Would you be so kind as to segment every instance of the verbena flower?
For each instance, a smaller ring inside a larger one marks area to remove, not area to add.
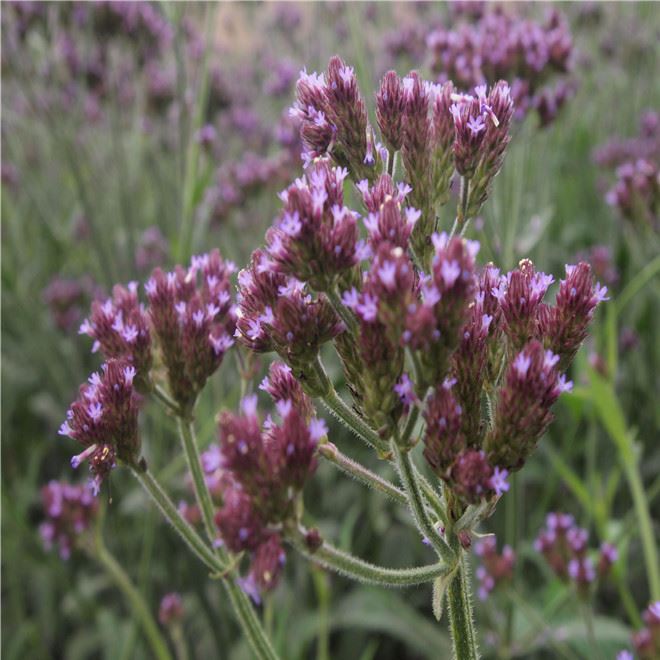
[[[184,613],[183,599],[179,593],[175,592],[171,592],[164,595],[159,606],[158,619],[161,624],[166,627],[178,623],[183,619]]]
[[[493,84],[500,79],[510,79],[518,118],[524,117],[528,112],[537,111],[543,126],[555,119],[559,110],[572,94],[572,85],[566,77],[572,66],[573,46],[567,22],[560,12],[553,8],[542,23],[524,18],[519,13],[495,6],[489,6],[472,23],[464,19],[453,22],[451,26],[439,27],[428,34],[427,47],[431,53],[433,69],[441,82],[451,78],[462,90],[485,83]],[[557,80],[554,85],[550,82],[554,76]]]
[[[71,459],[71,465],[75,470],[85,459],[93,476],[92,483],[93,491],[97,494],[103,481],[114,467],[117,459],[133,465],[138,458],[140,447],[137,422],[138,412],[137,396],[134,387],[136,368],[126,360],[111,359],[102,365],[101,371],[90,376],[88,383],[81,385],[78,399],[73,403],[67,413],[67,418],[60,428],[59,434],[70,437],[75,440],[85,448],[82,452]]]
[[[297,499],[306,481],[314,472],[316,465],[316,448],[319,441],[328,432],[324,422],[310,416],[311,402],[301,390],[290,382],[286,366],[281,365],[271,367],[268,380],[263,387],[275,398],[278,421],[270,416],[262,422],[258,414],[256,396],[252,395],[242,401],[240,415],[224,411],[219,419],[220,438],[218,466],[226,475],[221,484],[222,504],[215,517],[223,543],[233,552],[250,551],[251,555],[251,569],[241,586],[257,600],[258,592],[275,588],[284,559],[284,553],[279,535],[273,532],[276,526],[295,519]],[[287,400],[278,396],[289,389],[294,397]]]
[[[92,303],[91,314],[80,326],[80,334],[86,334],[94,339],[93,352],[100,351],[105,358],[124,359],[131,363],[136,370],[139,384],[144,384],[152,363],[152,345],[149,319],[145,309],[138,299],[138,282],[130,282],[127,287],[116,285],[113,289],[113,296],[102,302],[97,300]]]
[[[70,484],[53,480],[41,489],[41,497],[45,520],[39,527],[40,535],[47,551],[57,546],[60,557],[65,560],[69,558],[76,545],[77,539],[91,527],[98,510],[98,502],[95,498],[91,489],[87,486]]]
[[[477,594],[480,600],[486,600],[492,591],[501,584],[511,580],[516,559],[513,549],[508,545],[503,546],[501,553],[497,553],[497,542],[495,536],[489,536],[475,543],[475,553],[480,559],[480,563],[475,572],[479,585]]]
[[[219,367],[225,354],[233,344],[233,336],[235,328],[235,312],[232,299],[230,276],[234,271],[234,265],[223,260],[217,249],[208,254],[193,258],[188,269],[178,267],[168,274],[157,268],[145,285],[149,305],[148,314],[159,345],[161,356],[167,370],[168,384],[173,397],[184,409],[192,405],[209,376]]]

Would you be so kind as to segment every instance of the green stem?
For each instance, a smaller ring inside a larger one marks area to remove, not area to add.
[[[154,657],[160,660],[171,660],[172,657],[165,641],[161,635],[157,625],[140,593],[135,587],[126,573],[121,566],[110,553],[105,546],[99,533],[96,540],[96,556],[125,597],[141,625],[146,638],[152,650]]]
[[[200,509],[209,541],[213,543],[218,536],[214,519],[214,505],[205,479],[196,441],[193,422],[179,417],[177,420],[177,424],[182,444],[192,478],[196,500]]]
[[[450,630],[455,660],[479,660],[479,652],[474,627],[468,570],[463,554],[461,553],[457,575],[453,578],[447,589],[447,596]]]
[[[223,572],[226,568],[213,553],[197,533],[182,517],[174,504],[151,473],[146,468],[142,469],[138,466],[129,466],[133,474],[158,507],[165,518],[175,529],[197,557],[214,573]]]
[[[174,414],[178,416],[181,415],[181,410],[177,402],[159,385],[153,385],[151,392],[154,397],[158,401]]]
[[[243,633],[247,639],[256,657],[260,660],[277,660],[278,657],[271,644],[258,618],[254,609],[247,596],[237,583],[232,578],[222,579],[222,581],[234,610],[238,618]]]
[[[382,567],[372,564],[340,550],[324,541],[322,545],[315,550],[310,550],[305,543],[305,530],[298,530],[288,535],[287,539],[295,548],[299,552],[308,559],[355,581],[367,584],[388,587],[404,587],[427,583],[438,577],[447,575],[452,568],[443,562],[421,567],[398,569]]]
[[[242,629],[259,660],[276,660],[277,657],[267,637],[247,596],[235,582],[233,575],[227,573],[227,566],[212,551],[180,515],[170,499],[152,475],[145,469],[135,466],[128,466],[141,484],[156,503],[165,517],[179,533],[198,558],[202,560],[214,573],[222,575],[222,582],[228,594],[233,608]],[[220,551],[220,555],[224,556],[224,552]]]
[[[354,478],[368,487],[378,491],[395,501],[401,504],[407,504],[407,499],[405,493],[386,479],[378,475],[367,468],[360,463],[350,458],[341,452],[333,443],[328,442],[319,446],[319,454],[335,465],[346,474]]]
[[[169,631],[171,640],[175,650],[175,655],[177,660],[189,660],[189,656],[188,651],[183,633],[183,630],[180,622],[171,624]]]
[[[357,333],[358,327],[357,320],[353,314],[344,304],[337,293],[334,289],[328,289],[325,294],[333,309],[342,320],[350,333],[354,335]]]
[[[590,606],[585,602],[580,603],[580,608],[584,619],[587,636],[590,645],[592,649],[593,656],[591,657],[597,658],[601,657],[595,634],[593,618],[593,614]]]
[[[317,660],[330,660],[329,642],[330,632],[330,587],[328,575],[324,570],[319,569],[311,571],[316,593],[318,605],[317,610],[318,631],[317,638]]]
[[[376,432],[348,406],[332,387],[329,392],[321,398],[324,403],[347,428],[373,448],[382,451],[386,448],[384,442]]]
[[[624,461],[624,470],[631,492],[638,521],[639,533],[641,538],[652,601],[660,600],[660,567],[648,505],[637,463],[634,457]]]
[[[409,452],[401,450],[397,443],[393,440],[392,447],[396,462],[408,499],[408,503],[419,531],[426,537],[441,558],[452,567],[456,560],[455,554],[440,537],[438,532],[434,527],[429,518],[424,504],[418,478],[410,457]]]

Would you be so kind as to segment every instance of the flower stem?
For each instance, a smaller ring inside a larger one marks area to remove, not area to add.
[[[226,570],[226,566],[222,564],[193,528],[183,519],[174,504],[155,478],[147,469],[130,465],[130,469],[141,485],[156,504],[165,518],[175,529],[198,558],[213,572],[221,572]]]
[[[342,471],[368,487],[378,491],[395,501],[401,504],[407,504],[407,499],[405,493],[386,479],[373,472],[358,462],[350,458],[341,452],[333,443],[328,442],[319,446],[318,453],[336,466]]]
[[[458,552],[461,553],[458,572],[447,588],[447,595],[450,630],[455,660],[478,660],[479,654],[474,628],[469,577],[465,559],[459,547]]]
[[[121,566],[106,548],[99,529],[96,539],[96,557],[123,594],[132,609],[134,614],[141,626],[155,658],[159,660],[171,660],[172,657],[165,641],[142,596]]]
[[[181,415],[181,410],[177,402],[159,385],[153,385],[152,392],[153,396],[169,410],[176,415]]]
[[[316,550],[310,550],[305,543],[305,534],[307,530],[301,529],[287,535],[287,540],[294,546],[297,551],[310,560],[353,580],[366,584],[388,587],[403,587],[416,585],[429,582],[438,577],[449,573],[450,568],[446,563],[442,562],[421,567],[400,569],[386,568],[372,564],[340,550],[324,541],[322,545]]]
[[[332,387],[328,393],[322,397],[322,401],[335,416],[356,435],[364,441],[371,447],[381,451],[387,450],[384,442],[376,432],[348,406]]]
[[[328,289],[325,294],[333,309],[342,320],[351,334],[356,335],[358,326],[356,319],[352,312],[346,307],[335,290],[333,289]]]
[[[398,470],[408,498],[408,502],[419,531],[426,537],[441,558],[448,564],[453,567],[456,561],[456,557],[453,551],[441,538],[428,516],[424,503],[418,477],[408,451],[402,451],[397,442],[393,441],[392,446]]]
[[[179,417],[177,421],[178,429],[184,451],[193,481],[193,485],[197,503],[201,511],[208,539],[212,543],[216,540],[217,534],[214,519],[214,505],[205,479],[197,446],[193,422]]]
[[[228,571],[228,567],[219,556],[215,555],[188,523],[183,519],[169,497],[155,479],[152,474],[138,466],[130,466],[131,470],[141,484],[156,503],[165,517],[179,533],[198,558],[202,560],[216,575],[220,575],[223,585],[227,591],[230,600],[243,632],[259,660],[276,660],[276,655],[247,596],[235,582],[233,575]],[[219,548],[219,554],[224,557],[225,553]]]
[[[278,657],[267,636],[248,597],[236,582],[230,577],[222,580],[224,586],[234,610],[238,618],[242,630],[257,658],[260,660],[277,660]]]

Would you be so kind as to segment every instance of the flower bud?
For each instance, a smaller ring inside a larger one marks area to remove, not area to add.
[[[389,150],[395,152],[401,150],[403,137],[403,123],[405,108],[405,99],[402,81],[394,71],[388,71],[383,78],[376,96],[376,115],[381,133]]]
[[[600,302],[606,300],[607,288],[594,283],[589,264],[581,262],[576,266],[566,266],[566,278],[561,280],[555,306],[547,308],[541,316],[540,328],[546,344],[552,351],[560,356],[559,368],[564,371],[570,364],[587,334],[588,327],[593,318],[595,309]]]
[[[537,439],[542,435],[553,418],[551,408],[561,392],[571,388],[558,371],[557,364],[559,358],[550,351],[546,351],[538,340],[531,340],[509,365],[505,375],[504,382],[500,389],[495,411],[493,427],[485,437],[485,447],[491,463],[511,471],[520,469],[535,447]]]

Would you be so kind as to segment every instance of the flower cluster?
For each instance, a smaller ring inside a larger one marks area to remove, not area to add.
[[[495,536],[488,536],[475,544],[475,553],[480,559],[481,563],[476,570],[476,576],[479,583],[478,595],[481,600],[486,600],[491,592],[501,583],[511,580],[516,559],[513,549],[507,545],[503,546],[501,554],[497,552],[497,542]]]
[[[660,116],[655,111],[646,111],[640,119],[639,136],[625,140],[614,138],[594,151],[593,160],[601,167],[607,169],[615,168],[616,182],[605,194],[606,202],[617,209],[622,217],[635,225],[648,226],[657,230],[659,226],[660,207]]]
[[[138,300],[138,282],[130,282],[127,287],[116,285],[113,289],[113,296],[102,302],[97,300],[92,303],[90,317],[84,321],[80,327],[80,334],[85,334],[94,339],[93,352],[100,351],[106,359],[114,358],[126,360],[134,366],[140,383],[148,373],[152,363],[151,336],[148,317],[144,307]]]
[[[633,647],[641,660],[651,660],[660,656],[660,601],[656,601],[651,603],[644,613],[643,616],[645,627],[633,634]]]
[[[72,330],[79,324],[83,314],[83,309],[88,306],[90,299],[100,297],[101,291],[91,278],[87,276],[75,279],[71,279],[55,276],[43,290],[42,297],[48,308],[54,324],[58,329],[64,332],[68,332]]]
[[[435,85],[424,80],[414,71],[402,79],[393,71],[386,73],[376,94],[376,112],[381,141],[368,123],[364,102],[357,85],[353,69],[336,57],[331,59],[326,75],[302,73],[297,85],[297,99],[291,112],[301,121],[301,134],[305,148],[304,157],[308,163],[321,156],[329,155],[356,182],[363,186],[373,186],[384,169],[393,175],[396,153],[401,152],[406,182],[411,188],[408,202],[422,213],[413,235],[413,247],[420,257],[430,253],[429,237],[436,225],[436,207],[449,201],[451,181],[455,171],[470,182],[465,191],[465,202],[461,212],[463,216],[474,217],[487,197],[493,178],[500,169],[509,137],[508,132],[513,113],[513,102],[508,85],[500,81],[489,90],[485,84],[477,87],[474,95],[456,93],[453,84]]]
[[[227,350],[232,346],[235,327],[235,312],[232,302],[230,276],[235,270],[233,263],[224,261],[217,250],[193,258],[188,269],[177,266],[174,271],[167,273],[157,268],[145,285],[149,306],[148,312],[153,331],[158,340],[162,360],[166,368],[169,387],[173,397],[184,410],[191,406],[208,378],[219,366]]]
[[[295,520],[297,501],[307,478],[314,472],[316,465],[315,455],[317,443],[328,432],[324,422],[311,416],[314,408],[287,366],[276,362],[271,365],[269,375],[262,384],[262,389],[270,393],[275,402],[279,423],[269,415],[262,423],[258,415],[256,394],[242,400],[240,415],[225,411],[220,416],[219,452],[214,454],[213,467],[223,471],[219,484],[223,503],[215,517],[224,545],[233,552],[249,551],[251,557],[250,570],[242,585],[256,599],[260,591],[272,589],[276,585],[284,560],[280,530],[288,521]]]
[[[585,593],[598,577],[602,578],[607,576],[612,566],[618,558],[618,553],[615,547],[607,543],[601,544],[597,566],[588,555],[588,531],[576,525],[572,515],[561,513],[549,513],[546,519],[546,527],[542,529],[534,543],[535,550],[542,554],[556,575],[575,584],[579,591]]]
[[[177,623],[183,619],[184,613],[183,601],[181,595],[176,592],[171,592],[164,595],[160,603],[158,617],[159,621],[163,626],[167,627]]]
[[[622,217],[636,225],[647,225],[655,229],[658,225],[660,214],[660,170],[657,163],[649,160],[639,159],[634,162],[627,162],[617,168],[616,172],[617,180],[615,184],[606,194],[606,200],[609,205],[617,208]]]
[[[312,394],[324,391],[326,384],[320,380],[310,367],[314,362],[320,346],[342,332],[343,325],[324,296],[314,298],[303,282],[282,273],[271,255],[267,251],[257,250],[252,255],[250,265],[239,273],[238,307],[236,327],[236,333],[241,342],[253,350],[260,352],[276,351],[304,380],[306,389]]]
[[[75,546],[78,537],[90,528],[98,509],[98,503],[89,487],[73,485],[65,482],[51,481],[41,489],[42,504],[46,519],[38,528],[45,547],[48,551],[57,545],[61,559],[68,559]]]
[[[104,479],[115,466],[117,458],[129,464],[134,464],[137,460],[140,447],[138,432],[138,398],[133,383],[137,371],[128,361],[120,359],[109,359],[102,367],[101,372],[95,372],[90,377],[88,383],[81,385],[78,399],[73,403],[67,413],[66,419],[59,429],[59,434],[72,438],[84,447],[83,452],[72,457],[71,464],[74,469],[87,459],[93,477],[92,484],[93,492],[97,494]]]
[[[153,393],[160,370],[151,367],[163,365],[171,397],[169,405],[184,414],[189,414],[200,390],[220,364],[226,351],[232,346],[235,327],[235,312],[232,300],[230,276],[234,270],[233,264],[222,259],[218,250],[193,258],[189,268],[176,267],[173,272],[165,273],[157,267],[145,286],[149,306],[139,303],[137,283],[114,287],[112,298],[92,303],[92,312],[79,331],[94,338],[93,351],[100,350],[106,360],[100,374],[92,374],[88,383],[81,386],[78,400],[73,403],[59,434],[70,436],[86,448],[71,461],[75,468],[85,459],[89,459],[96,489],[114,466],[117,458],[131,465],[136,464],[140,447],[137,428],[138,394]]]
[[[534,109],[538,114],[543,126],[553,121],[561,107],[572,94],[573,87],[564,75],[570,71],[573,47],[566,20],[558,10],[551,10],[543,23],[522,17],[508,7],[491,5],[473,22],[460,21],[449,28],[441,27],[430,32],[427,38],[427,45],[432,57],[432,67],[441,82],[451,78],[462,89],[485,83],[494,83],[501,78],[511,81],[517,117],[521,118]],[[557,75],[560,79],[553,88],[549,81]]]

